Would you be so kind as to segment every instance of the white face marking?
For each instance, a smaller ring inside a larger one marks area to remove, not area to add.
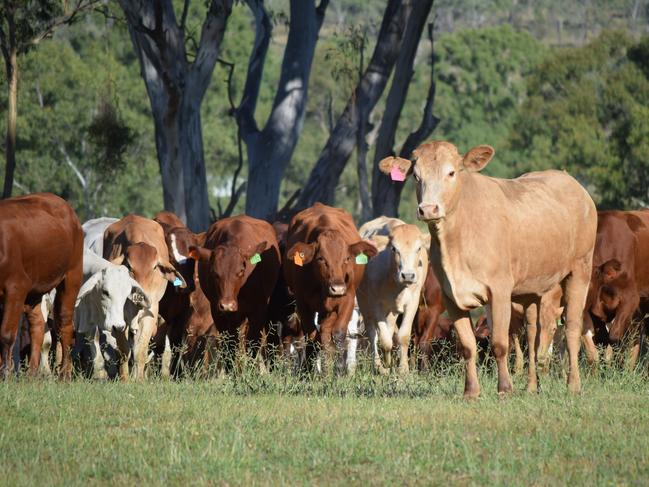
[[[590,338],[594,337],[593,336],[593,334],[592,330],[588,330],[585,334],[585,336],[589,337]]]
[[[172,232],[171,236],[171,240],[172,254],[174,258],[178,264],[182,264],[186,262],[188,258],[184,256],[178,251],[176,241],[176,236]]]

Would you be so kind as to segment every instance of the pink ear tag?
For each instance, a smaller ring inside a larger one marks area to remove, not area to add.
[[[401,182],[405,181],[406,176],[401,170],[398,166],[394,165],[391,169],[390,174],[391,180]]]

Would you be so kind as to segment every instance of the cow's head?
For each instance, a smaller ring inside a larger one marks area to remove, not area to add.
[[[94,274],[82,285],[77,298],[77,304],[84,299],[90,299],[94,301],[92,305],[100,307],[105,321],[98,324],[101,330],[110,331],[114,329],[123,330],[126,325],[124,318],[124,307],[127,300],[131,300],[136,305],[143,308],[150,306],[150,300],[138,282],[130,276],[129,271],[125,266],[111,265]]]
[[[591,302],[590,312],[597,318],[609,324],[609,337],[611,341],[615,342],[620,340],[629,326],[631,317],[625,317],[618,319],[617,313],[623,300],[627,290],[630,284],[628,274],[623,269],[622,263],[615,259],[611,259],[603,264],[594,268],[592,273],[590,294]]]
[[[195,289],[194,280],[195,260],[189,256],[191,246],[201,246],[204,242],[204,234],[193,234],[188,228],[184,227],[163,227],[165,231],[165,239],[169,252],[170,262],[174,268],[178,270],[187,284],[187,288],[181,289],[182,292],[193,292]]]
[[[270,246],[264,241],[255,245],[250,246],[244,249],[233,245],[219,245],[213,249],[191,245],[189,256],[194,259],[208,265],[210,278],[218,295],[218,309],[222,312],[236,312],[238,308],[238,295],[240,290],[245,284],[257,265],[252,258],[257,254],[261,255]]]
[[[453,144],[437,141],[423,144],[413,151],[411,161],[400,157],[389,157],[382,160],[379,164],[380,170],[387,175],[391,175],[393,179],[402,180],[408,175],[412,175],[415,179],[417,196],[419,205],[417,212],[418,219],[427,222],[439,221],[454,211],[461,192],[463,182],[470,173],[482,170],[488,163],[494,155],[494,149],[487,145],[476,146],[462,156]]]
[[[159,276],[179,287],[183,288],[187,285],[182,275],[167,261],[160,257],[155,247],[145,243],[139,242],[128,246],[125,253],[112,260],[113,264],[124,264],[129,270],[132,277],[139,283],[141,287],[149,292],[153,291],[158,286]]]
[[[356,257],[363,253],[369,259],[376,255],[377,250],[374,244],[361,240],[351,245],[347,244],[341,233],[334,230],[327,230],[319,234],[316,241],[310,243],[300,242],[295,243],[288,251],[286,255],[289,260],[310,269],[315,280],[320,283],[324,294],[330,297],[339,297],[345,295],[350,284],[353,280],[356,267]]]
[[[390,259],[391,273],[395,282],[401,285],[408,285],[416,282],[419,278],[424,279],[427,270],[428,260],[427,252],[430,245],[430,234],[425,235],[414,225],[405,224],[394,227],[388,236],[375,236],[371,238],[381,247],[384,247],[386,252],[390,252]]]

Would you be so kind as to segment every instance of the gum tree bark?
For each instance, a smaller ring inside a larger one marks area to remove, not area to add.
[[[141,71],[150,101],[154,122],[156,146],[162,180],[164,209],[174,212],[194,231],[204,231],[210,223],[210,216],[204,159],[200,107],[217,61],[233,0],[209,0],[194,60],[190,61],[186,52],[185,24],[189,0],[185,0],[180,20],[177,20],[171,0],[118,0],[125,14],[132,42],[140,62]]]
[[[310,175],[297,203],[297,208],[305,208],[318,201],[333,204],[336,186],[348,160],[357,142],[357,133],[359,129],[359,120],[368,118],[384,90],[399,54],[406,23],[412,8],[413,0],[389,0],[386,7],[375,48],[367,68],[349,100],[345,109],[336,124]]]
[[[429,14],[433,4],[433,0],[423,0],[416,3],[411,14],[397,64],[395,69],[400,76],[394,76],[387,99],[386,107],[378,134],[373,167],[372,188],[373,212],[374,218],[383,215],[397,217],[400,197],[404,182],[394,182],[380,172],[378,166],[381,159],[394,154],[395,136],[412,77],[414,73],[413,67],[417,49]],[[431,43],[431,77],[430,86],[420,126],[416,131],[410,134],[400,152],[400,157],[409,158],[411,153],[434,129],[440,121],[432,113],[435,91],[434,73],[432,69],[434,65],[433,50],[433,24],[429,24],[428,32]]]
[[[271,221],[276,215],[282,178],[298,141],[302,128],[308,93],[308,83],[317,40],[329,1],[321,0],[317,6],[314,0],[291,0],[289,31],[282,64],[280,77],[271,112],[263,128],[258,128],[254,115],[272,28],[270,19],[262,0],[246,0],[255,18],[256,36],[248,67],[247,77],[241,102],[235,114],[241,136],[246,145],[249,164],[247,187],[246,214]]]

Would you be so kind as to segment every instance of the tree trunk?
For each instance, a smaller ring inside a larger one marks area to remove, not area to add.
[[[399,53],[402,37],[411,9],[411,0],[389,0],[385,10],[376,46],[369,64],[336,125],[311,173],[297,204],[297,208],[305,208],[318,201],[331,204],[334,200],[336,186],[348,160],[356,144],[360,118],[369,116],[384,90]]]
[[[404,104],[406,100],[410,83],[414,74],[414,60],[427,19],[433,4],[433,0],[422,0],[415,3],[407,25],[396,66],[395,71],[400,76],[394,76],[386,102],[386,107],[378,134],[374,159],[372,185],[373,207],[373,215],[377,217],[383,215],[394,217],[398,216],[398,207],[402,183],[394,182],[382,174],[378,167],[380,160],[394,154],[395,136]]]
[[[162,180],[164,208],[177,214],[195,232],[206,230],[210,222],[210,214],[203,149],[200,107],[217,59],[233,0],[210,0],[194,61],[189,63],[185,49],[184,14],[179,25],[176,20],[171,0],[150,0],[136,3],[128,0],[119,0],[126,17],[132,41],[140,62],[141,71],[150,101],[154,122],[156,146]]]
[[[9,198],[12,194],[16,161],[16,135],[17,113],[17,84],[18,80],[17,71],[17,53],[14,47],[10,53],[6,68],[8,83],[8,103],[7,120],[6,143],[6,163],[3,193],[3,198]]]
[[[289,33],[281,70],[280,78],[271,113],[262,130],[258,130],[254,116],[271,30],[270,20],[261,0],[248,0],[248,5],[255,16],[257,29],[254,48],[250,58],[246,82],[240,106],[236,114],[240,132],[246,145],[249,163],[246,205],[246,214],[262,219],[273,220],[277,211],[281,182],[301,133],[308,94],[308,86],[311,67],[319,32],[329,1],[321,1],[317,8],[313,0],[291,0]]]

